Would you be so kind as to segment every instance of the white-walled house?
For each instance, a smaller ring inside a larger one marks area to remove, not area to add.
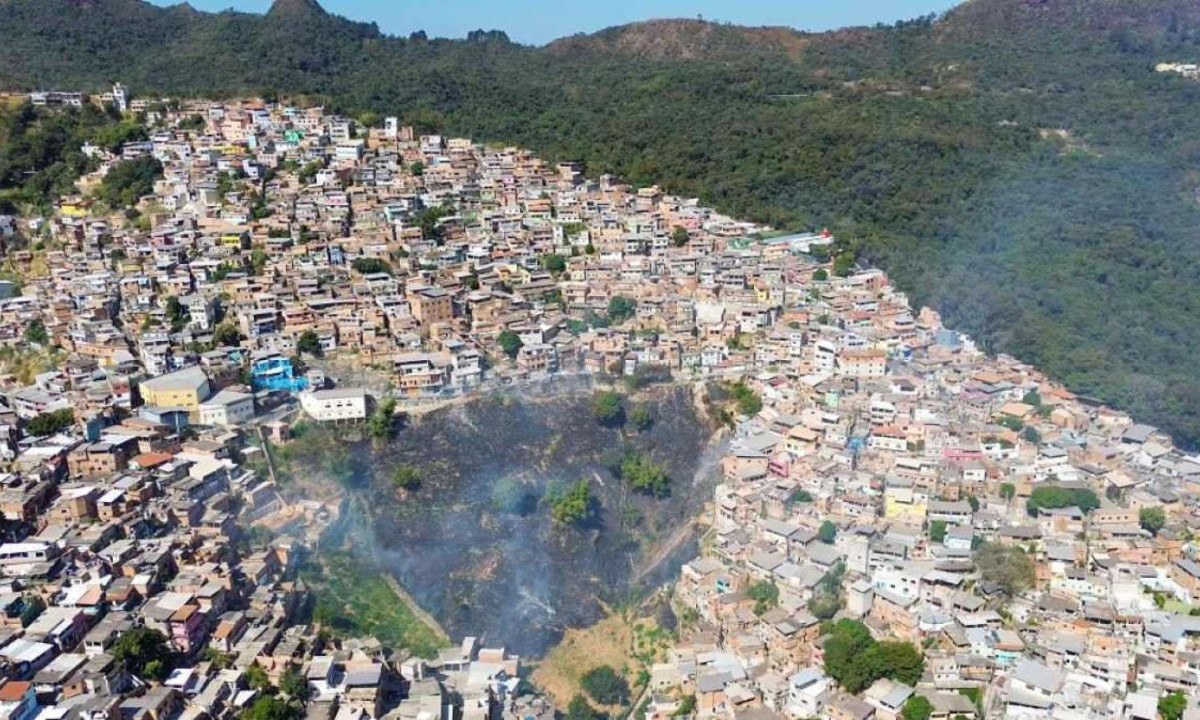
[[[299,397],[301,406],[310,417],[320,422],[364,420],[367,416],[367,395],[364,389],[347,388],[302,392]]]

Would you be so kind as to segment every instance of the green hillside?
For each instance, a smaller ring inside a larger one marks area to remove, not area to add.
[[[1200,61],[1200,5],[1187,0],[971,0],[940,19],[819,34],[674,21],[634,24],[533,48],[511,44],[501,32],[478,32],[461,41],[389,38],[375,27],[330,16],[307,0],[280,0],[267,16],[156,8],[138,0],[0,0],[0,85],[98,88],[117,78],[139,92],[222,95],[267,91],[318,96],[347,112],[396,112],[425,128],[526,145],[552,157],[582,159],[592,173],[612,172],[702,198],[732,212],[789,227],[832,227],[854,241],[864,259],[886,266],[915,302],[935,305],[950,323],[996,349],[1036,363],[1081,393],[1105,399],[1169,430],[1188,445],[1200,440],[1200,366],[1191,355],[1200,345],[1200,173],[1200,83],[1152,71],[1158,61]]]

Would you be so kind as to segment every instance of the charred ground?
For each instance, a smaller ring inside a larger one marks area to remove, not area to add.
[[[653,424],[639,433],[628,426],[603,425],[592,416],[590,393],[578,390],[546,397],[495,395],[410,420],[389,445],[358,445],[359,501],[346,504],[354,516],[345,518],[367,532],[356,532],[357,553],[371,553],[377,566],[394,575],[420,605],[434,615],[450,636],[477,635],[526,655],[539,656],[559,640],[565,628],[590,624],[602,616],[599,601],[621,605],[671,576],[682,557],[694,552],[697,532],[694,521],[711,490],[719,448],[712,443],[715,428],[686,387],[658,388],[636,402],[650,408]],[[656,499],[635,493],[623,485],[611,467],[629,450],[645,453],[668,469],[672,482],[670,496]],[[557,526],[550,516],[547,498],[564,486],[587,479],[594,502],[594,515],[585,524]],[[415,468],[420,482],[415,491],[398,488],[392,478],[399,467]]]

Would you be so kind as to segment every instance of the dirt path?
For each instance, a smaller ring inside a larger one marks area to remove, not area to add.
[[[632,700],[626,716],[627,720],[634,720],[643,701],[651,692],[650,683],[647,683],[642,689],[638,696]]]
[[[385,572],[382,576],[395,593],[409,608],[415,617],[434,631],[447,646],[452,644],[450,636],[435,618],[420,606],[395,578]]]
[[[262,424],[256,426],[258,435],[266,464],[270,480],[277,485],[278,483],[275,472],[274,465],[266,436]]]
[[[448,645],[452,644],[450,636],[437,620],[418,603],[399,582],[395,577],[385,571],[381,570],[380,574],[399,599],[406,604],[416,618],[434,631],[439,638]],[[365,499],[360,495],[352,498],[351,502],[357,504],[358,510],[365,518],[367,511],[365,504]]]
[[[655,551],[643,564],[633,577],[632,582],[635,586],[639,584],[688,541],[695,529],[696,524],[694,520],[675,529],[665,542],[659,544]]]
[[[658,544],[653,553],[643,562],[641,568],[634,574],[633,581],[635,585],[640,583],[681,548],[699,528],[710,527],[712,523],[709,514],[710,510],[706,502],[704,506],[691,522],[678,526],[664,542]],[[725,435],[725,428],[720,428],[712,435],[707,444],[706,453],[711,452],[721,442]],[[698,472],[698,478],[700,473],[707,471],[703,466]],[[723,449],[719,455],[724,454]]]

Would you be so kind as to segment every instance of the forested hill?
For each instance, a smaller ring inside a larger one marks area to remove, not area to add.
[[[375,27],[330,16],[311,0],[279,0],[267,15],[199,13],[185,6],[160,9],[137,0],[0,0],[0,86],[99,88],[116,78],[142,93],[229,95],[265,91],[316,96],[349,112],[398,112],[422,127],[526,145],[551,156],[583,159],[592,172],[615,171],[636,182],[656,182],[737,213],[783,226],[832,227],[855,241],[864,258],[885,266],[916,301],[941,308],[948,322],[1051,372],[1079,392],[1112,402],[1166,428],[1188,445],[1200,440],[1200,215],[1200,83],[1152,71],[1158,61],[1200,61],[1200,3],[1184,0],[971,0],[941,18],[819,34],[684,21],[645,22],[531,48],[513,44],[500,32],[478,32],[458,41],[387,37]]]

